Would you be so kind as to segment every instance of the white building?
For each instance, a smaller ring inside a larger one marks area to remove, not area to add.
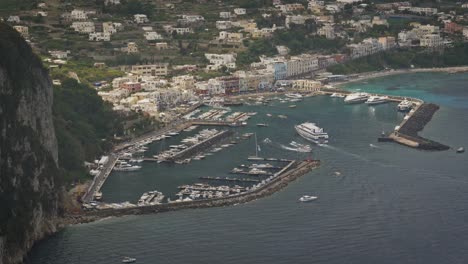
[[[87,11],[86,13],[84,10],[74,9],[70,14],[70,18],[73,20],[84,20],[88,19]]]
[[[14,29],[20,33],[23,37],[24,38],[28,38],[29,36],[29,30],[27,26],[13,26]]]
[[[351,52],[350,53],[351,58],[357,58],[374,54],[378,52],[383,50],[382,44],[376,39],[372,38],[366,38],[368,39],[364,39],[361,43],[348,45],[348,49],[349,48]]]
[[[194,32],[192,28],[184,27],[186,28],[177,28],[170,25],[167,25],[163,26],[163,28],[167,33],[172,34],[175,32],[178,34],[182,35],[191,33],[195,33]]]
[[[108,5],[117,5],[121,4],[121,1],[119,0],[105,0],[104,4],[107,6]]]
[[[320,81],[318,81],[303,79],[305,80],[293,80],[293,88],[301,91],[308,92],[314,92],[319,91],[322,87],[322,85]]]
[[[328,39],[334,39],[336,37],[333,25],[329,24],[325,24],[317,30],[317,34],[320,36],[324,36]]]
[[[219,30],[224,30],[232,28],[232,22],[230,21],[216,21],[216,28]]]
[[[286,68],[287,72],[285,76],[290,77],[301,75],[312,71],[318,69],[318,58],[314,56],[307,54],[303,54],[300,56],[295,56],[286,61]]]
[[[156,32],[152,31],[148,32],[145,32],[144,35],[145,39],[151,41],[155,40],[159,40],[163,39],[163,36],[160,34]]]
[[[205,55],[206,59],[208,59],[211,65],[208,65],[207,69],[209,70],[218,69],[222,66],[225,66],[232,69],[236,68],[236,63],[235,65],[236,59],[236,55],[235,53],[221,54],[214,54],[206,53]]]
[[[53,58],[60,59],[66,59],[68,58],[68,54],[70,54],[70,51],[65,51],[55,50],[51,50],[53,51],[49,51],[49,53]]]
[[[80,33],[87,34],[94,32],[95,32],[95,26],[94,22],[73,22],[71,26],[70,27],[75,31]]]
[[[135,23],[140,24],[147,23],[149,22],[149,18],[148,20],[147,15],[143,14],[136,14],[135,13],[134,18]]]
[[[226,19],[230,19],[231,18],[236,16],[234,15],[230,12],[220,12],[219,14],[220,18]]]
[[[94,32],[89,34],[89,40],[92,41],[110,41],[111,35],[110,33],[106,32]]]
[[[432,15],[436,15],[438,11],[437,8],[419,7],[403,6],[399,6],[398,9],[400,11],[407,11],[413,13],[429,16]]]
[[[420,40],[420,46],[423,47],[438,47],[443,45],[443,40],[439,34],[426,34],[428,35],[424,35]]]
[[[235,8],[234,11],[235,14],[238,15],[245,15],[246,13],[246,9],[244,8]]]
[[[20,17],[18,16],[9,16],[7,20],[7,22],[12,23],[19,23],[20,21]]]

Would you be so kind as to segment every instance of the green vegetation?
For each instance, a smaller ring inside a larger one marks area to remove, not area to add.
[[[121,119],[112,110],[110,105],[106,103],[97,95],[96,91],[84,84],[80,84],[76,81],[72,79],[67,79],[62,82],[62,87],[54,87],[54,102],[53,109],[55,130],[58,142],[59,156],[59,164],[67,181],[77,180],[86,175],[84,168],[84,161],[92,161],[111,147],[111,141],[114,134],[120,134],[122,130],[120,126]]]
[[[388,68],[410,68],[411,66],[424,68],[458,66],[466,65],[468,60],[468,44],[464,43],[459,43],[452,48],[448,48],[442,51],[430,52],[417,49],[413,50],[395,50],[393,51],[380,53],[365,57],[350,61],[344,64],[340,64],[329,67],[328,70],[336,74],[347,74],[381,70]]]
[[[57,79],[64,80],[68,78],[70,72],[75,72],[83,83],[90,85],[95,82],[100,81],[110,81],[114,78],[118,77],[123,76],[123,72],[114,69],[108,68],[97,68],[93,67],[93,62],[89,60],[83,60],[75,61],[69,60],[66,64],[59,67],[51,70],[51,75],[53,79]]]

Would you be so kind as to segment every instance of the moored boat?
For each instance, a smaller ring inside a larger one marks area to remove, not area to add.
[[[400,111],[405,112],[407,111],[410,111],[412,108],[413,107],[412,102],[406,99],[402,101],[398,104],[397,108],[399,112]]]
[[[387,103],[388,101],[388,97],[386,96],[370,96],[365,103],[369,105],[374,105],[378,104]]]
[[[358,92],[360,93],[352,93],[345,97],[344,102],[348,104],[361,103],[365,102],[368,98],[369,97],[367,93],[362,93]]]

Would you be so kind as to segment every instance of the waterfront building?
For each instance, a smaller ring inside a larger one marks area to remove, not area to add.
[[[274,65],[274,76],[275,80],[282,80],[286,78],[287,76],[287,66],[286,62],[282,61],[283,62],[275,62]]]
[[[146,76],[166,76],[168,73],[168,63],[159,63],[157,64],[152,64],[136,65],[132,65],[131,70],[131,72],[137,75]]]
[[[322,83],[318,81],[310,80],[293,80],[293,88],[304,92],[315,92],[320,90],[322,86]]]
[[[288,78],[291,77],[298,76],[304,74],[309,73],[314,70],[318,69],[318,58],[315,56],[307,54],[301,54],[303,55],[291,57],[286,63],[287,64],[286,69]]]

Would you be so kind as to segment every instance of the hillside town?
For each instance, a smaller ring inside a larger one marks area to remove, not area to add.
[[[355,0],[319,1],[314,0],[297,2],[274,0],[267,6],[242,3],[238,5],[233,1],[211,3],[206,1],[164,1],[153,4],[137,1],[104,0],[101,5],[91,5],[82,0],[71,3],[38,3],[30,9],[2,18],[9,23],[36,49],[50,69],[56,86],[60,86],[64,78],[74,78],[79,82],[83,80],[97,90],[102,99],[113,104],[114,110],[126,112],[133,111],[140,112],[161,121],[169,121],[191,106],[209,98],[252,93],[291,90],[307,93],[317,91],[330,82],[341,80],[348,76],[334,74],[328,70],[331,66],[394,50],[408,50],[416,52],[442,52],[457,43],[464,43],[468,38],[468,4],[457,3],[445,6],[417,6],[409,2],[377,3]],[[89,78],[79,73],[82,68],[103,73]],[[306,33],[305,39],[296,39],[295,32]],[[111,69],[115,74],[106,75]],[[84,60],[87,64],[76,63]],[[148,8],[155,9],[149,13]]]

